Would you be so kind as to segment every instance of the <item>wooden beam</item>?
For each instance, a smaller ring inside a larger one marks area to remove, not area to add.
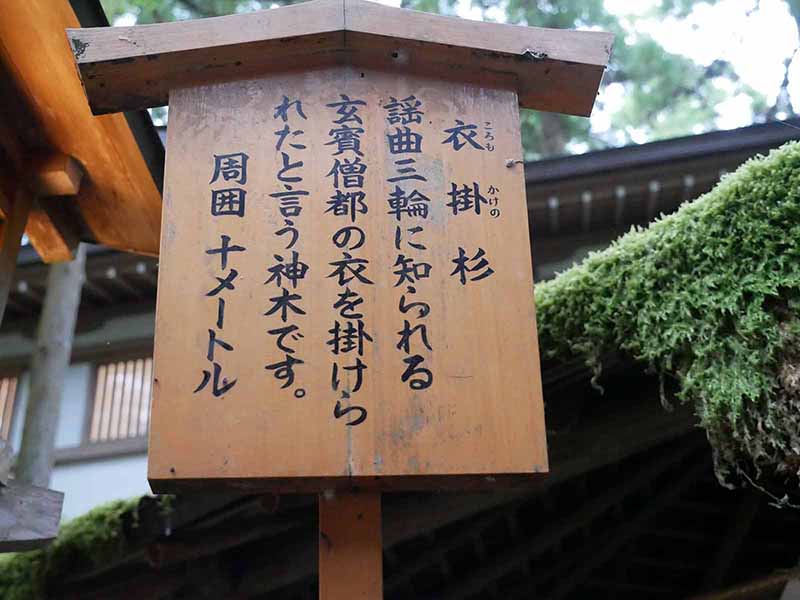
[[[29,217],[31,206],[31,197],[22,189],[18,189],[5,215],[5,221],[0,228],[0,322],[1,324],[13,281],[15,272],[17,258],[23,233]]]
[[[374,600],[383,598],[381,499],[380,493],[339,492],[335,494],[319,494],[319,600]]]
[[[495,556],[483,568],[475,570],[452,587],[443,600],[458,600],[471,597],[482,590],[489,583],[518,568],[533,558],[542,554],[581,528],[589,526],[598,518],[633,494],[650,485],[670,469],[674,469],[675,465],[692,454],[696,454],[699,443],[688,443],[678,452],[671,450],[646,465],[616,488],[612,488],[588,502],[576,511],[550,523],[534,536],[515,546],[509,547]],[[395,576],[392,580],[392,585],[403,580]],[[410,574],[406,571],[402,571],[403,575]]]
[[[72,157],[82,165],[87,175],[76,196],[75,205],[93,241],[118,249],[153,255],[158,254],[161,205],[160,193],[124,116],[116,115],[98,118],[92,116],[76,71],[70,46],[64,34],[65,28],[78,28],[79,23],[67,0],[31,0],[23,2],[4,2],[0,16],[0,62],[18,91],[19,101],[29,116],[12,126],[34,132],[36,139],[30,142],[22,135],[22,151],[42,150]],[[44,233],[46,223],[41,230],[28,232],[32,242],[45,261],[62,260],[72,257],[51,253],[46,242],[36,238]]]
[[[286,518],[277,521],[265,519],[263,513],[228,527],[221,531],[210,532],[203,531],[201,535],[190,537],[182,536],[176,540],[170,539],[158,540],[147,546],[146,551],[147,560],[151,567],[159,570],[182,562],[210,556],[236,546],[255,540],[278,535],[305,525],[307,513],[303,513],[302,517]]]
[[[479,22],[384,6],[363,0],[318,0],[298,5],[247,14],[145,26],[68,30],[68,36],[93,110],[98,114],[165,105],[170,89],[230,79],[249,78],[285,68],[289,58],[293,68],[339,63],[379,67],[402,71],[412,68],[417,74],[427,70],[443,77],[484,81],[496,76],[513,80],[522,107],[589,116],[610,53],[614,35],[602,32],[571,31]]]
[[[58,263],[70,261],[74,258],[74,254],[79,242],[76,232],[67,224],[59,221],[40,199],[33,202],[27,226],[25,232],[31,244],[45,263]]]
[[[170,571],[147,572],[138,577],[121,581],[112,580],[99,589],[81,585],[79,590],[71,590],[58,595],[65,600],[105,600],[112,598],[119,600],[127,599],[160,598],[169,598],[172,593],[176,592],[185,586],[187,575],[183,568]]]
[[[4,110],[0,116],[0,147],[4,151],[7,161],[0,169],[0,196],[13,197],[18,189],[22,189],[33,198],[25,231],[31,244],[45,261],[54,262],[70,260],[77,241],[76,236],[63,226],[57,225],[52,216],[45,207],[37,201],[36,165],[42,158],[32,159],[30,148],[36,148],[36,156],[44,156],[41,149],[48,145],[37,126],[37,120],[27,105],[24,93],[14,78],[11,69],[0,59],[0,97],[5,99]]]
[[[68,155],[59,152],[34,158],[33,163],[34,191],[38,197],[59,196],[72,196],[77,195],[80,188],[80,184],[84,174],[83,168],[77,160]]]
[[[688,489],[695,484],[698,478],[711,468],[707,460],[702,460],[688,469],[679,477],[669,482],[666,489],[662,490],[652,501],[630,518],[610,536],[604,538],[601,547],[592,546],[578,559],[571,563],[561,577],[555,579],[559,582],[548,598],[552,600],[560,600],[567,597],[585,581],[594,571],[612,558],[622,546],[639,533],[644,525],[682,495]]]

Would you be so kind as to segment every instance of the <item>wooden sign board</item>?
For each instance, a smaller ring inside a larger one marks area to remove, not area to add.
[[[202,482],[262,489],[311,490],[355,484],[374,489],[477,485],[546,472],[547,463],[528,224],[522,166],[518,101],[515,91],[341,65],[179,89],[171,92],[157,313],[149,475],[154,492],[174,491]]]
[[[306,491],[355,486],[372,490],[493,485],[546,472],[547,463],[518,107],[588,116],[611,51],[612,36],[602,32],[563,31],[468,21],[354,0],[319,0],[257,13],[148,26],[67,31],[93,113],[105,113],[170,103],[157,313],[149,475],[154,492],[231,486],[255,490]]]

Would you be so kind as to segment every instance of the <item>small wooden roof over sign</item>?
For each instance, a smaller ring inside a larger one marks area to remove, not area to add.
[[[363,0],[315,0],[308,3],[252,13],[192,21],[120,28],[69,29],[68,34],[92,109],[97,114],[167,105],[170,89],[229,79],[242,79],[289,68],[304,69],[327,65],[346,64],[377,68],[406,69],[443,78],[487,83],[498,81],[517,90],[521,107],[585,116],[589,116],[603,72],[611,54],[613,35],[605,32],[557,30],[472,21],[383,6]]]

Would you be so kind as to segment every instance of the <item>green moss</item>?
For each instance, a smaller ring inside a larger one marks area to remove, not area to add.
[[[750,160],[705,195],[651,224],[647,229],[634,229],[603,251],[590,255],[583,263],[536,287],[536,299],[541,347],[546,357],[582,357],[599,373],[599,357],[604,353],[622,350],[664,375],[673,375],[679,383],[679,400],[692,403],[713,445],[718,475],[723,482],[734,482],[741,473],[796,475],[800,457],[798,419],[788,417],[778,374],[800,332],[800,143],[790,143],[764,157]]]
[[[130,500],[116,501],[98,507],[62,525],[55,541],[45,549],[28,552],[0,555],[0,597],[6,600],[29,600],[43,597],[48,581],[57,580],[63,575],[98,566],[113,559],[124,551],[123,518],[129,516],[133,526],[140,498]]]
[[[42,551],[33,551],[31,552],[6,554],[0,555],[0,597],[9,600],[30,600],[42,597],[40,581],[42,570]]]

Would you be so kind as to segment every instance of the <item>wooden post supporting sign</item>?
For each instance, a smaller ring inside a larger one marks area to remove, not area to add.
[[[382,597],[382,558],[381,497],[380,493],[327,492],[319,495],[319,584],[320,598],[335,600],[372,600]]]
[[[320,591],[323,598],[376,598],[381,596],[380,491],[482,488],[531,479],[547,472],[547,461],[518,106],[588,115],[610,51],[611,36],[596,32],[566,32],[470,22],[352,0],[321,0],[303,5],[216,19],[113,30],[69,30],[69,35],[92,107],[99,113],[170,102],[162,228],[149,465],[150,486],[158,492],[216,488],[324,493],[320,498]]]

